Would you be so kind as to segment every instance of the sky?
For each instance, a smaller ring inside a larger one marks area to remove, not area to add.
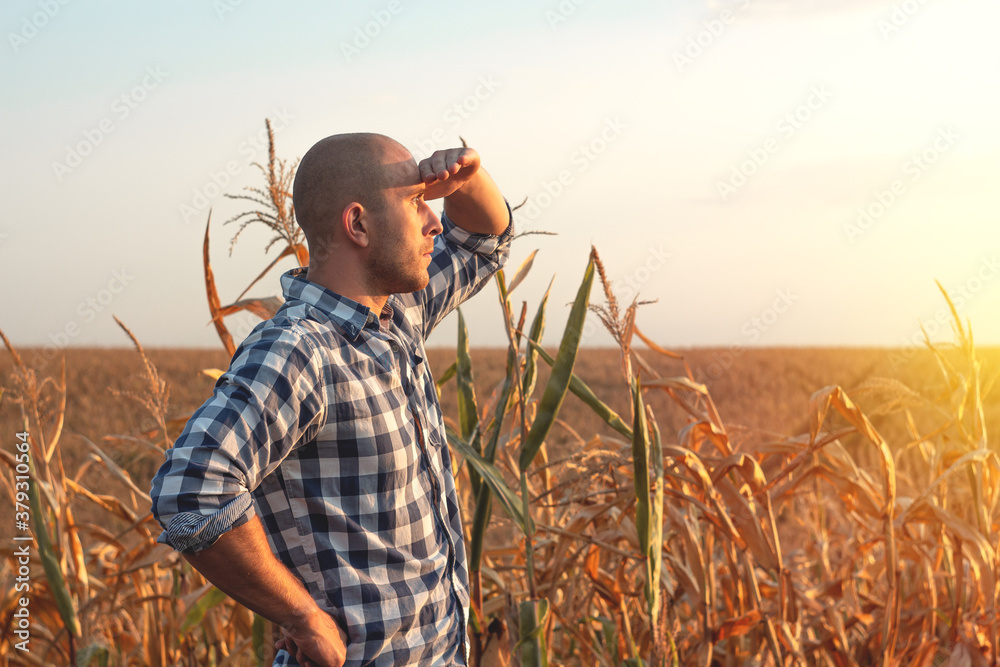
[[[1000,345],[1000,124],[1000,43],[995,37],[1000,5],[990,0],[741,0],[649,2],[597,0],[485,3],[402,0],[345,3],[232,0],[127,3],[7,0],[0,21],[0,98],[4,216],[0,216],[0,328],[17,346],[124,346],[130,343],[112,320],[115,314],[149,347],[219,347],[206,302],[201,253],[206,224],[211,210],[212,261],[222,303],[230,303],[277,254],[267,230],[250,227],[229,253],[235,226],[222,224],[247,208],[232,196],[263,183],[254,162],[266,161],[265,118],[274,125],[278,156],[293,161],[325,135],[368,130],[395,137],[419,159],[467,139],[512,204],[526,203],[515,215],[516,230],[553,232],[514,240],[508,274],[537,248],[534,267],[512,298],[533,312],[552,279],[546,344],[557,344],[592,246],[597,247],[620,301],[651,300],[639,310],[638,327],[664,346],[919,346],[922,326],[934,340],[952,340],[940,281],[981,344]],[[473,346],[505,346],[496,288],[490,284],[464,307]],[[280,295],[279,275],[296,264],[286,258],[249,295]],[[428,346],[453,346],[457,321],[452,315],[431,335]],[[583,335],[586,347],[613,343],[593,317]],[[245,313],[226,319],[237,340],[259,320]]]

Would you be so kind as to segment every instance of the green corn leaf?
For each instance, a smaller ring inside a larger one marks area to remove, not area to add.
[[[576,374],[572,374],[569,388],[571,392],[579,398],[612,428],[630,440],[633,434],[632,430],[613,409],[599,399],[590,387],[581,379]],[[529,344],[542,360],[551,366],[555,363],[553,359],[545,350],[535,343],[529,340]]]
[[[258,614],[254,613],[252,627],[251,631],[252,635],[252,647],[257,667],[265,667],[265,634],[266,620]]]
[[[526,401],[533,394],[537,373],[537,351],[531,344],[539,345],[544,332],[545,322],[545,311],[548,299],[554,279],[553,277],[539,305],[532,324],[528,339],[528,345],[525,368],[522,385],[523,395]]]
[[[459,307],[458,312],[458,333],[456,367],[457,399],[460,434],[462,440],[471,443],[472,448],[480,454],[482,449],[479,427],[478,408],[475,393],[474,379],[467,328],[463,313]],[[474,468],[469,468],[470,483],[474,495],[478,495],[481,482],[479,475]]]
[[[657,423],[654,418],[651,422],[653,434],[650,451],[650,460],[654,483],[650,522],[650,531],[648,552],[646,597],[649,605],[651,628],[659,629],[660,585],[662,562],[664,498],[664,472],[662,442]]]
[[[514,366],[517,362],[516,352],[509,346],[508,351],[505,382],[494,412],[493,420],[488,428],[490,435],[484,454],[484,458],[491,463],[495,462],[496,451],[503,422],[507,414],[513,406],[513,399],[515,395],[513,391],[515,379]]]
[[[487,428],[489,436],[484,453],[484,460],[492,465],[495,461],[496,451],[504,418],[512,406],[513,390],[515,379],[515,366],[517,359],[514,349],[509,347],[508,350],[505,381],[494,412],[493,420]],[[479,572],[486,530],[491,515],[492,505],[492,494],[487,485],[480,485],[477,493],[472,525],[470,532],[469,559],[471,572],[475,573]]]
[[[474,377],[470,352],[467,326],[461,309],[458,308],[458,336],[456,368],[457,396],[460,432],[463,440],[469,441],[471,435],[478,430],[478,411],[475,393]]]
[[[437,388],[442,386],[456,375],[457,371],[457,362],[453,362],[441,375],[436,381]]]
[[[31,478],[28,491],[39,555],[47,579],[58,609],[68,632],[75,637],[79,637],[81,633],[78,617],[48,531],[47,514],[43,512],[39,490],[39,483],[33,462],[29,460],[29,467]]]
[[[77,667],[108,667],[110,654],[107,647],[97,644],[92,644],[78,652],[76,661]]]
[[[475,573],[480,571],[485,535],[492,509],[492,493],[489,486],[481,484],[477,494],[472,525],[470,532],[469,557],[469,571]]]
[[[568,390],[588,308],[589,296],[595,273],[593,257],[591,257],[570,313],[560,346],[549,380],[537,409],[536,417],[522,446],[519,462],[520,470],[525,471],[533,460],[549,432]]]
[[[509,516],[515,521],[525,534],[534,530],[533,524],[526,524],[520,497],[507,485],[498,469],[458,437],[449,428],[448,435],[449,444],[459,453],[475,468]]]
[[[501,303],[505,305],[508,312],[510,310],[509,295],[504,270],[502,268],[496,272],[495,277],[499,292]]]
[[[200,624],[209,610],[227,600],[229,598],[223,591],[213,586],[204,594],[198,600],[188,611],[181,628],[181,633],[186,633],[192,628]]]
[[[519,651],[522,667],[548,667],[548,655],[543,631],[546,623],[549,610],[548,599],[542,598],[535,600],[527,600],[520,603],[519,612],[520,637],[515,649]]]
[[[650,519],[649,460],[649,437],[645,412],[639,380],[637,376],[632,382],[633,408],[633,426],[632,453],[634,472],[634,484],[636,496],[636,525],[641,553],[648,554],[649,547]]]

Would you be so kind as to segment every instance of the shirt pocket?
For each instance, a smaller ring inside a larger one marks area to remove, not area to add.
[[[366,490],[370,492],[383,492],[405,485],[408,480],[399,476],[415,462],[412,453],[408,455],[406,446],[412,439],[413,426],[404,407],[395,407],[396,399],[392,396],[382,396],[376,401],[370,398],[352,399],[342,401],[333,406],[336,416],[334,428],[328,430],[330,453],[340,460],[344,473],[363,477],[367,480]],[[378,480],[378,475],[385,479]]]
[[[392,533],[420,521],[430,513],[432,492],[430,481],[417,440],[417,429],[408,407],[400,397],[386,395],[375,401],[343,401],[335,407],[337,422],[334,428],[326,430],[330,441],[320,443],[320,456],[335,460],[337,472],[336,492],[341,495],[345,512],[352,515],[366,529],[382,533],[390,541]]]

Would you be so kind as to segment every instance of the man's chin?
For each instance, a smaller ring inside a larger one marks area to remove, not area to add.
[[[411,291],[419,291],[427,287],[429,283],[429,276],[425,273],[419,282],[419,286]]]
[[[425,272],[420,276],[415,276],[413,280],[409,281],[404,285],[400,285],[401,289],[395,290],[396,293],[411,293],[419,291],[425,288],[429,283],[429,275]]]

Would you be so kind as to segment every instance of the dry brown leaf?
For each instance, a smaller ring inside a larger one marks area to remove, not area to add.
[[[637,325],[634,329],[636,335],[649,347],[653,350],[667,357],[675,359],[683,359],[683,356],[677,353],[668,350],[660,346],[643,334]]]
[[[214,319],[219,319],[223,317],[231,315],[242,310],[250,312],[264,320],[270,319],[274,316],[284,303],[283,298],[273,296],[272,297],[258,298],[241,300],[222,307],[214,314]]]
[[[734,619],[730,619],[722,623],[717,629],[715,633],[715,637],[716,641],[723,641],[730,638],[743,636],[755,627],[762,619],[762,615],[760,611],[755,609],[744,615]]]
[[[538,249],[532,251],[517,269],[507,288],[508,295],[513,292],[516,287],[524,280],[531,268]]]
[[[235,347],[232,337],[219,314],[220,302],[210,261],[209,244],[211,215],[210,211],[207,221],[203,246],[203,254],[204,276],[210,313],[217,332],[227,352],[232,357],[235,353]]]

